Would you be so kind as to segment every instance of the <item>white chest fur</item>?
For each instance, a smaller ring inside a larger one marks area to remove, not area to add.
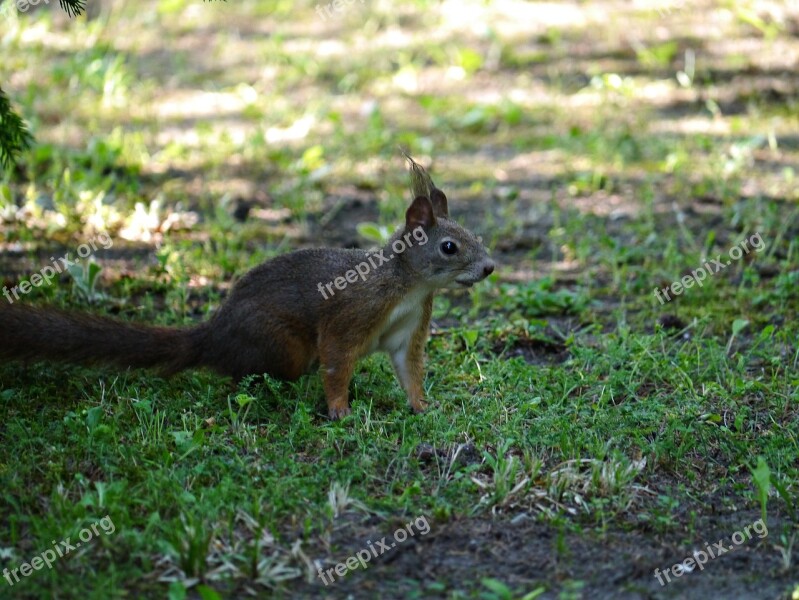
[[[392,355],[409,345],[412,336],[424,315],[423,305],[426,297],[430,294],[430,290],[423,288],[411,292],[403,298],[401,302],[394,307],[377,334],[367,353],[378,351],[384,351]]]

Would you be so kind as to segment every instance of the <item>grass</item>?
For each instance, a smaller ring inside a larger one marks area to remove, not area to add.
[[[103,10],[98,18],[59,21],[52,5],[6,22],[0,80],[28,121],[39,145],[0,184],[0,280],[11,287],[103,230],[110,232],[114,247],[95,253],[102,270],[94,287],[79,274],[36,289],[23,299],[162,324],[193,324],[217,308],[234,280],[263,260],[298,247],[368,245],[363,223],[396,226],[405,210],[406,184],[396,146],[433,160],[432,177],[449,194],[453,215],[485,238],[501,268],[470,295],[445,293],[436,300],[425,387],[436,408],[412,416],[385,357],[363,360],[351,384],[352,417],[328,422],[318,375],[290,384],[257,376],[237,387],[206,372],[188,372],[167,380],[152,374],[48,364],[0,364],[0,567],[12,569],[107,515],[115,525],[54,564],[3,590],[14,597],[234,597],[251,591],[279,596],[438,597],[456,598],[591,597],[610,585],[604,568],[627,569],[651,542],[639,573],[612,587],[632,594],[711,593],[723,580],[788,596],[795,591],[799,425],[797,130],[797,90],[778,78],[780,48],[795,48],[796,10],[770,14],[742,2],[710,2],[666,15],[599,2],[560,5],[527,29],[513,26],[538,3],[464,3],[472,21],[462,24],[450,5],[417,1],[399,7],[352,5],[334,19],[320,20],[309,3],[209,3],[165,0]],[[726,538],[764,513],[770,529],[738,570],[715,565],[662,589],[650,573],[680,560],[700,541]],[[421,515],[430,520],[430,533],[324,588],[315,575]],[[765,244],[663,305],[653,294],[757,233]],[[539,570],[512,567],[516,554]],[[511,552],[501,544],[527,531]]]

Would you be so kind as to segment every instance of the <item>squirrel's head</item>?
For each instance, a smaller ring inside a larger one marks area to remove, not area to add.
[[[474,234],[449,219],[447,199],[444,193],[435,186],[425,170],[406,154],[411,166],[411,189],[414,200],[407,210],[405,225],[398,235],[407,242],[407,250],[403,255],[404,262],[421,274],[436,288],[460,288],[469,287],[485,278],[494,271],[495,266],[481,242]]]

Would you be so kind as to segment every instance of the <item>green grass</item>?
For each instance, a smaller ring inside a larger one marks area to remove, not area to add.
[[[762,21],[738,6],[713,37],[691,38],[725,3],[660,18],[656,12],[612,10],[609,25],[542,25],[530,36],[503,27],[498,4],[486,3],[487,29],[465,27],[432,2],[370,8],[354,3],[337,21],[321,22],[310,3],[210,3],[164,0],[117,7],[100,19],[52,22],[53,2],[26,19],[6,21],[0,82],[30,124],[38,144],[0,184],[0,283],[13,285],[100,231],[110,231],[115,246],[96,255],[101,271],[93,306],[68,277],[23,299],[171,325],[194,323],[218,308],[233,281],[259,262],[301,246],[369,244],[356,231],[363,221],[394,227],[403,215],[407,192],[397,145],[433,160],[432,177],[449,195],[453,215],[485,238],[500,269],[471,293],[437,297],[424,386],[436,406],[425,415],[412,415],[385,357],[362,361],[350,387],[353,416],[328,422],[318,375],[290,384],[255,376],[237,388],[207,372],[187,372],[167,381],[151,373],[39,364],[0,364],[0,568],[14,568],[107,515],[115,526],[57,563],[2,591],[15,597],[237,597],[246,587],[282,596],[357,593],[354,581],[390,579],[392,563],[347,576],[332,589],[314,582],[318,565],[331,566],[364,547],[367,539],[425,515],[432,534],[493,519],[498,526],[526,513],[551,531],[558,556],[577,556],[569,536],[622,534],[694,542],[714,536],[701,523],[703,514],[731,515],[720,536],[765,508],[772,530],[761,550],[775,570],[787,552],[787,595],[799,582],[795,576],[799,461],[799,309],[797,90],[775,87],[758,94],[774,43],[792,44],[791,19]],[[390,580],[398,597],[517,598],[540,589],[564,598],[588,596],[598,581],[546,574],[523,582],[494,564],[453,584],[443,573],[414,582]],[[765,244],[663,306],[652,294],[757,232]],[[641,48],[608,41],[604,30],[641,32]],[[759,49],[746,57],[716,45],[721,38],[747,40]],[[697,51],[696,72],[680,76],[688,48]],[[244,222],[233,216],[242,199],[254,205]],[[388,33],[395,28],[411,36],[397,50]],[[648,34],[665,26],[674,43]],[[729,77],[740,70],[753,89]]]

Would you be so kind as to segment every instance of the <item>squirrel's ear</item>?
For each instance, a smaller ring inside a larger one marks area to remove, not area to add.
[[[448,208],[447,199],[444,193],[437,188],[433,188],[430,195],[430,199],[433,207],[434,214],[438,217],[448,218]]]
[[[432,203],[426,196],[417,196],[406,212],[406,230],[413,230],[420,226],[425,230],[435,225],[436,221]]]

